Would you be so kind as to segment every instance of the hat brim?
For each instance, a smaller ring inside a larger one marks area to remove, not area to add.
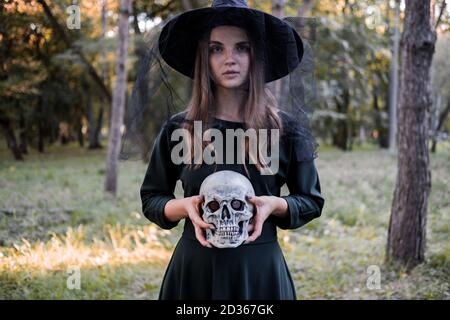
[[[194,77],[195,64],[198,42],[205,31],[209,28],[221,25],[235,25],[250,29],[252,36],[262,43],[264,60],[265,82],[270,82],[286,76],[300,64],[303,54],[303,43],[297,32],[285,22],[274,16],[255,9],[234,7],[207,7],[184,12],[169,20],[162,29],[159,39],[159,52],[168,65],[182,74],[190,78]]]

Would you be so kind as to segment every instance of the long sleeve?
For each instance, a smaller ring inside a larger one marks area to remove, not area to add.
[[[295,161],[291,161],[288,174],[287,183],[286,181],[290,194],[287,196],[281,196],[287,201],[288,207],[288,215],[282,218],[276,217],[274,222],[282,229],[294,229],[302,226],[321,215],[325,200],[322,196],[319,178],[314,162],[314,160],[301,162]]]
[[[167,202],[172,199],[175,199],[174,192],[175,186],[178,179],[178,169],[171,160],[170,152],[170,145],[169,126],[166,122],[155,140],[151,157],[140,192],[142,203],[142,211],[145,217],[159,226],[164,229],[170,229],[178,225],[178,222],[172,222],[167,219],[164,214],[164,209]]]

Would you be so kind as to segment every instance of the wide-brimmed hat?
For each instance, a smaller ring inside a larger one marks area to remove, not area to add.
[[[284,21],[274,16],[261,11],[249,8],[245,0],[214,0],[211,7],[200,8],[184,12],[169,20],[164,26],[159,38],[159,50],[162,57],[168,65],[185,76],[193,78],[194,74],[198,42],[204,33],[214,27],[222,25],[229,25],[238,26],[246,29],[249,35],[256,43],[256,50],[260,50],[259,54],[264,61],[265,81],[270,82],[286,76],[300,64],[303,54],[303,43],[297,32]]]
[[[137,56],[136,80],[125,114],[125,125],[121,141],[120,160],[147,160],[152,150],[153,140],[161,125],[172,125],[174,120],[180,118],[173,114],[185,110],[191,100],[196,59],[199,41],[206,39],[215,26],[230,25],[245,29],[252,47],[252,62],[264,67],[265,82],[269,82],[283,78],[283,82],[273,88],[264,88],[274,91],[279,110],[289,116],[282,118],[291,119],[283,122],[283,133],[296,144],[294,155],[296,161],[310,161],[315,158],[317,145],[309,124],[314,106],[315,90],[314,69],[315,61],[313,52],[315,20],[302,17],[286,17],[281,19],[258,10],[250,9],[244,0],[214,0],[211,7],[197,9],[185,12],[151,27],[145,37],[145,45]]]

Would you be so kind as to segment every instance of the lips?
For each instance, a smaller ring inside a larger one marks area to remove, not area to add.
[[[236,71],[227,71],[223,73],[224,75],[231,74],[237,74],[240,72]]]

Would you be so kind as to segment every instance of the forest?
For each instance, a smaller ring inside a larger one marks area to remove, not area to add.
[[[182,224],[171,230],[164,230],[149,222],[142,214],[139,190],[151,155],[152,143],[139,150],[143,161],[120,161],[119,156],[125,121],[130,114],[136,80],[148,57],[148,45],[167,20],[182,12],[212,5],[209,0],[0,0],[0,299],[157,299],[166,266],[183,230]],[[274,15],[294,25],[299,22],[298,33],[307,40],[314,63],[307,100],[312,129],[319,145],[316,162],[326,203],[321,217],[297,230],[278,230],[278,238],[290,269],[299,299],[450,299],[450,267],[450,140],[450,3],[445,0],[321,0],[248,0],[248,6]],[[149,142],[155,140],[166,118],[167,90],[152,90],[153,82],[149,81],[148,90],[153,102],[146,110],[151,116],[144,131]],[[174,72],[169,74],[178,94],[174,112],[184,111],[191,91],[183,75]],[[283,85],[270,84],[278,101],[283,102]],[[175,192],[177,198],[183,197],[183,186],[178,182]],[[286,184],[281,193],[290,194]]]

